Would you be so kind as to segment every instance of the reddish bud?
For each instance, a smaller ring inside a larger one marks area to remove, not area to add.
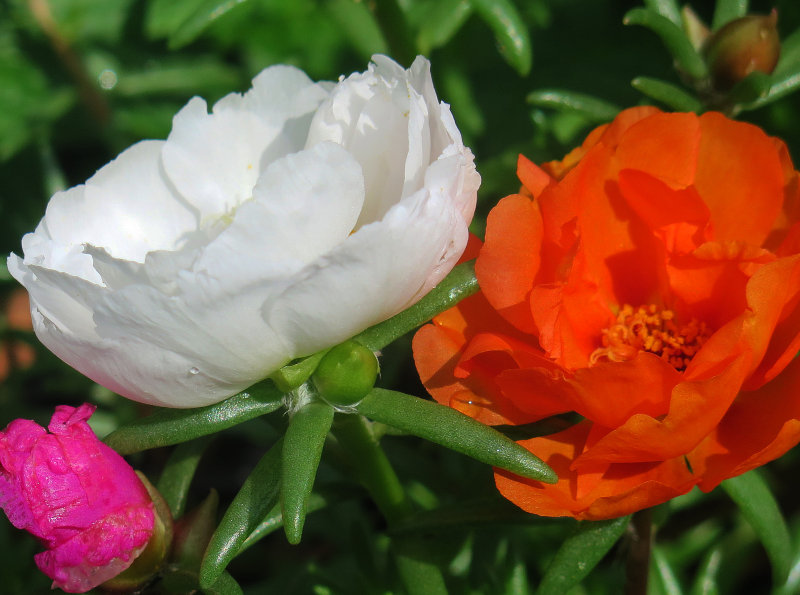
[[[777,22],[777,13],[774,9],[768,16],[750,15],[731,21],[712,35],[707,44],[706,57],[712,75],[714,87],[722,91],[728,90],[752,72],[757,71],[769,74],[775,69],[780,53],[780,41],[776,26]]]

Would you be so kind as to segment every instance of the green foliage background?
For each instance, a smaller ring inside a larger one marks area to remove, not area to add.
[[[246,90],[252,77],[269,64],[286,63],[300,67],[315,79],[335,80],[339,75],[364,70],[372,53],[388,53],[406,66],[417,52],[430,57],[439,97],[450,104],[483,178],[474,230],[480,235],[486,213],[499,198],[518,189],[514,166],[520,151],[535,161],[560,158],[611,110],[647,101],[629,82],[642,75],[681,84],[670,57],[653,31],[622,25],[623,15],[640,3],[621,0],[245,0],[0,0],[0,252],[19,251],[21,235],[35,227],[54,191],[80,183],[127,146],[143,138],[165,138],[177,110],[194,94],[213,102],[229,92]],[[392,531],[414,537],[447,574],[450,592],[474,594],[560,593],[564,585],[548,567],[554,559],[574,581],[590,574],[568,593],[621,593],[627,544],[624,523],[585,525],[562,519],[542,519],[523,514],[495,495],[490,467],[411,437],[388,435],[382,441],[412,500],[423,512]],[[706,495],[695,492],[655,509],[656,545],[650,579],[652,594],[800,593],[800,458],[791,453],[761,471],[764,483],[754,480]],[[389,537],[379,513],[352,480],[335,442],[326,446],[312,508],[301,545],[289,547],[281,531],[270,534],[234,560],[229,570],[247,593],[403,593],[389,557]],[[32,335],[10,328],[3,317],[0,326],[4,341],[21,340],[34,346],[38,355],[34,367],[14,371],[0,386],[0,426],[19,416],[45,423],[56,404],[90,400],[101,406],[92,422],[100,436],[143,414],[145,408],[114,396],[72,371],[39,345]],[[242,424],[218,436],[205,452],[189,495],[190,508],[215,488],[225,509],[265,449],[283,432],[286,417],[278,413]],[[0,520],[0,593],[49,593],[49,582],[36,569],[31,558],[39,546]],[[796,162],[800,159],[800,100],[791,95],[740,116],[787,140]],[[407,337],[384,349],[380,386],[425,394],[415,377]],[[751,3],[750,11],[764,14],[776,6],[783,38],[800,28],[800,4],[794,0]],[[528,102],[530,93],[562,88],[601,99],[592,109],[573,109],[560,100]],[[171,451],[165,447],[130,457],[150,478],[158,477]],[[0,300],[17,287],[0,266]],[[714,9],[713,2],[695,2],[694,9],[709,23]],[[787,522],[770,508],[772,493]]]

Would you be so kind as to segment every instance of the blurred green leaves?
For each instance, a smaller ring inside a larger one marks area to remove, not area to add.
[[[786,581],[791,563],[791,542],[788,529],[778,506],[770,490],[758,471],[754,470],[745,474],[723,481],[722,487],[737,505],[758,536],[765,548],[772,564],[774,585],[780,585]]]

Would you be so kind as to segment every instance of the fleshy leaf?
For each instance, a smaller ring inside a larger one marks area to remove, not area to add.
[[[448,309],[463,299],[477,292],[479,288],[474,271],[474,260],[457,266],[433,289],[413,306],[389,319],[367,329],[353,339],[372,350],[379,350],[403,335],[431,319],[435,315]]]
[[[328,487],[312,493],[308,500],[306,514],[312,513],[323,509],[332,504],[340,503],[349,498],[363,495],[362,490],[345,487]],[[242,543],[238,550],[239,554],[279,528],[283,527],[283,517],[279,501],[269,511]]]
[[[593,122],[606,122],[612,120],[620,111],[619,107],[607,101],[589,95],[561,89],[542,89],[530,93],[526,98],[527,102],[539,107],[555,108],[577,112]]]
[[[523,511],[505,499],[493,498],[453,503],[441,508],[419,512],[398,522],[391,527],[391,534],[414,532],[428,534],[440,532],[446,534],[459,529],[471,529],[477,527],[491,525],[511,525],[518,526],[523,524],[544,525],[551,525],[557,522],[550,518],[530,514]]]
[[[695,79],[705,78],[708,74],[708,70],[704,60],[694,48],[683,30],[669,19],[651,10],[644,8],[634,8],[624,15],[623,23],[627,25],[639,25],[649,28],[659,36],[678,65],[682,70]]]
[[[548,483],[557,482],[557,476],[546,464],[526,449],[495,430],[455,410],[437,403],[402,393],[383,389],[373,389],[356,408],[360,413],[373,420],[392,426],[469,456],[481,462],[502,468],[521,476]]]
[[[679,87],[670,83],[653,78],[647,77],[637,77],[630,82],[632,86],[643,94],[664,104],[670,108],[678,111],[699,113],[703,111],[703,105],[701,101]]]
[[[715,31],[721,28],[729,22],[735,19],[740,18],[746,15],[748,10],[748,0],[716,0],[714,13],[712,20],[712,30]]]
[[[205,0],[199,3],[192,13],[174,32],[169,39],[169,47],[172,49],[178,49],[192,42],[214,21],[238,5],[241,4],[247,0]]]
[[[278,501],[281,477],[282,440],[278,440],[261,459],[245,481],[224,515],[212,537],[206,550],[199,574],[200,585],[204,587],[216,584],[228,564],[240,551],[244,542],[258,526],[268,512]]]
[[[179,444],[171,454],[164,468],[157,484],[157,488],[164,498],[174,518],[180,518],[184,513],[190,485],[201,457],[210,442],[207,437]]]
[[[738,507],[757,535],[765,548],[772,566],[773,584],[780,585],[786,581],[791,563],[791,542],[787,527],[773,494],[757,470],[753,470],[745,474],[723,481],[721,485]]]
[[[678,3],[674,0],[644,0],[645,6],[651,10],[667,18],[678,26],[682,26],[682,22],[680,10]]]
[[[334,410],[332,406],[320,401],[311,401],[292,414],[285,436],[282,451],[281,491],[280,498],[286,536],[290,543],[297,545],[300,541],[307,511],[308,500],[313,486],[325,439],[332,425]]]
[[[440,0],[433,4],[427,17],[420,26],[417,37],[417,47],[422,55],[428,55],[431,50],[444,45],[455,35],[473,12],[473,6],[469,0]]]
[[[103,439],[106,444],[123,455],[150,449],[184,442],[206,435],[218,432],[243,422],[274,411],[281,406],[283,393],[277,389],[271,381],[263,381],[228,399],[212,405],[190,409],[155,408],[155,412],[149,416],[135,421],[116,430]]]
[[[525,76],[530,72],[532,60],[532,49],[527,28],[521,16],[514,5],[510,0],[472,0],[476,11],[492,30],[495,35],[500,53],[503,57],[520,75]]]
[[[723,554],[722,548],[718,545],[707,552],[695,573],[695,579],[690,591],[690,595],[715,595],[719,593],[718,578],[720,571]]]
[[[650,572],[649,589],[655,590],[654,595],[661,593],[664,595],[682,595],[680,584],[675,572],[661,548],[655,544],[652,550],[653,561]]]
[[[220,575],[220,577],[213,584],[208,587],[201,589],[205,595],[243,595],[243,590],[236,580],[229,573],[225,572]]]
[[[537,591],[537,595],[559,595],[568,591],[583,580],[623,534],[628,525],[630,516],[610,520],[594,522],[585,521],[579,523],[576,532],[562,544],[546,571]]]
[[[771,78],[771,85],[767,94],[751,103],[742,107],[749,110],[758,108],[777,100],[796,91],[800,88],[800,62],[798,62],[793,71],[787,70],[778,75],[773,74]]]

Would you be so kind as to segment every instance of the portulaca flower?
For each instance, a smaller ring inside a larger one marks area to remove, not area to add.
[[[100,384],[130,399],[163,406],[192,407],[218,402],[260,380],[290,360],[336,344],[412,305],[447,274],[463,251],[480,180],[447,105],[437,100],[426,59],[419,57],[407,71],[385,56],[376,56],[366,72],[354,74],[336,84],[313,82],[297,68],[276,65],[261,72],[245,95],[231,94],[218,101],[209,115],[205,101],[194,97],[175,117],[167,141],[143,141],[130,147],[83,184],[52,196],[38,229],[22,238],[23,259],[12,253],[8,260],[9,272],[29,290],[34,328],[40,340],[60,358]]]

